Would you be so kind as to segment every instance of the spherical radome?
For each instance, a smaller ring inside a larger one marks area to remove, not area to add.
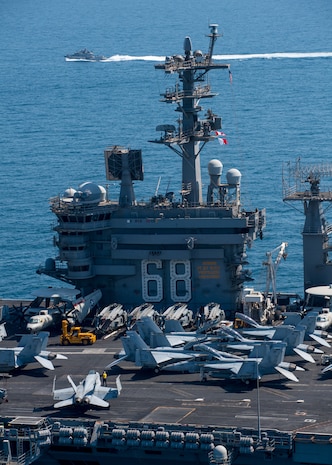
[[[242,175],[240,171],[238,169],[234,168],[233,168],[229,170],[228,171],[226,175],[227,183],[232,185],[236,185],[240,184]]]
[[[209,161],[208,166],[208,171],[209,175],[216,175],[220,176],[222,174],[223,164],[217,159],[213,159]]]

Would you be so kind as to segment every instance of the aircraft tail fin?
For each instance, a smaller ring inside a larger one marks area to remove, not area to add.
[[[33,361],[35,357],[40,354],[42,346],[42,338],[39,337],[39,335],[27,334],[22,337],[19,343],[18,347],[23,347],[18,356],[17,357],[17,367],[21,366]]]
[[[118,392],[118,396],[120,395],[122,388],[121,379],[120,381],[120,376],[121,375],[117,376],[116,381],[116,387]]]
[[[149,349],[148,345],[147,345],[139,334],[134,331],[127,331],[126,336],[123,336],[121,339],[125,353],[127,357],[127,360],[134,361],[135,361],[135,357],[136,349]]]
[[[89,404],[92,405],[105,408],[109,407],[109,403],[106,401],[102,399],[95,395],[91,395]]]
[[[241,320],[251,326],[257,328],[261,326],[257,323],[257,322],[247,315],[244,314],[240,312],[236,312],[235,314],[235,318],[237,318]]]
[[[145,343],[150,345],[150,347],[156,347],[161,344],[159,344],[159,337],[163,338],[164,336],[162,331],[159,327],[153,320],[152,318],[148,317],[144,317],[136,321],[136,324],[139,334],[145,342]]]
[[[321,345],[325,347],[326,347],[330,348],[331,346],[326,340],[319,336],[315,334],[312,333],[308,335],[310,336],[310,337]]]
[[[170,320],[166,319],[165,322],[165,333],[176,332],[184,332],[185,330],[181,324],[179,320]]]
[[[295,382],[299,382],[299,379],[291,372],[281,367],[277,366],[275,366],[275,369],[282,375],[288,379]]]
[[[35,355],[34,358],[37,362],[45,368],[49,370],[54,370],[54,366],[52,362],[49,360],[41,356],[37,355]]]
[[[120,362],[128,359],[127,355],[123,355],[125,356],[120,357],[106,366],[105,368],[106,370],[110,369],[115,366],[119,364]]]
[[[279,341],[266,341],[255,346],[250,354],[249,358],[259,357],[263,358],[260,365],[263,367],[274,367],[279,365],[283,360],[285,355],[286,347],[286,343]]]
[[[225,325],[221,325],[220,331],[232,337],[236,340],[239,341],[245,341],[245,339],[239,332],[234,329],[230,327]]]
[[[311,354],[300,349],[296,347],[292,349],[294,350],[293,351],[299,355],[302,358],[306,361],[311,363],[315,363],[315,361]]]
[[[42,331],[38,333],[38,337],[40,338],[42,342],[41,351],[43,351],[47,349],[48,340],[50,333],[45,331]]]
[[[77,391],[77,387],[70,375],[67,375],[67,378],[73,389],[76,394]]]
[[[72,405],[74,404],[74,399],[72,396],[71,398],[60,401],[55,404],[54,403],[54,408],[56,409]]]
[[[162,333],[151,333],[150,336],[150,346],[151,348],[164,347],[171,347],[171,343],[170,342],[165,334],[161,332]]]
[[[56,380],[56,376],[55,374],[53,381],[52,389],[52,393],[56,392],[55,391]]]
[[[332,371],[332,364],[329,365],[322,369],[321,373],[324,374],[328,373],[328,372]]]

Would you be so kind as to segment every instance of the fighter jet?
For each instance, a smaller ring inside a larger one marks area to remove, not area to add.
[[[185,345],[186,343],[195,341],[197,342],[206,339],[206,335],[200,331],[196,332],[185,332],[180,323],[176,320],[167,320],[171,323],[174,323],[173,328],[175,324],[178,329],[182,328],[182,332],[175,332],[164,333],[158,325],[149,317],[144,317],[137,321],[135,325],[140,335],[147,345],[148,344],[151,348],[164,347],[179,347]]]
[[[53,389],[52,391],[54,400],[59,401],[54,404],[54,408],[58,409],[69,406],[75,406],[83,408],[97,407],[108,408],[109,404],[108,399],[118,397],[122,389],[119,375],[116,379],[116,388],[112,388],[101,386],[100,374],[94,370],[90,370],[87,376],[77,385],[74,382],[70,375],[66,376],[71,386],[72,387],[60,389],[55,389],[55,384],[56,378],[54,378]]]
[[[36,361],[43,367],[49,370],[54,370],[54,366],[51,360],[56,359],[67,359],[67,357],[61,354],[53,353],[46,350],[48,341],[49,333],[47,332],[41,332],[37,335],[33,334],[26,334],[21,337],[17,347],[11,348],[0,348],[0,373],[7,373],[13,370],[23,367],[28,364]]]
[[[286,342],[287,345],[285,355],[293,355],[294,353],[298,355],[306,361],[313,363],[315,363],[315,361],[311,354],[313,353],[322,355],[323,351],[312,346],[303,343],[305,332],[305,327],[299,327],[295,328],[287,325],[276,326],[275,331],[270,339],[274,341],[281,341]],[[232,339],[229,342],[225,343],[226,349],[240,351],[244,352],[251,351],[255,345],[264,343],[262,340],[256,339],[245,338],[237,331],[232,328],[225,326],[221,326],[219,333],[223,333]]]
[[[278,373],[290,380],[296,382],[300,380],[291,372],[296,371],[304,371],[304,369],[293,364],[289,363],[283,361],[286,348],[286,343],[279,341],[267,341],[266,343],[256,346],[248,358],[235,357],[233,358],[224,358],[224,360],[211,362],[204,364],[201,368],[200,374],[202,381],[206,381],[207,375],[217,378],[230,379],[239,379],[247,383],[252,380],[256,380],[268,374]]]
[[[305,314],[300,313],[296,312],[286,312],[286,316],[285,323],[291,325],[300,325],[305,326],[306,330],[305,335],[305,339],[311,339],[326,347],[330,348],[331,346],[326,340],[329,336],[328,332],[316,328],[317,322],[317,317],[319,316],[319,312],[313,310]]]
[[[252,327],[244,328],[241,330],[241,334],[249,336],[260,337],[265,337],[270,339],[274,338],[275,333],[278,331],[278,328],[284,328],[288,326],[290,328],[305,328],[305,332],[304,339],[308,337],[314,340],[320,344],[326,347],[330,347],[330,345],[323,337],[322,331],[318,333],[315,329],[316,321],[316,316],[310,316],[308,315],[302,319],[299,314],[296,320],[296,326],[292,324],[284,324],[280,326],[276,326],[260,325],[250,317],[241,313],[236,313],[235,317],[242,320],[246,323]],[[285,321],[294,321],[287,317]],[[283,329],[279,330],[283,332]]]
[[[134,362],[136,366],[146,369],[151,369],[155,371],[155,373],[159,373],[161,369],[165,369],[176,362],[203,359],[206,361],[212,359],[211,353],[203,353],[193,350],[194,343],[190,342],[187,346],[176,348],[170,346],[151,348],[147,345],[139,334],[134,331],[127,331],[126,335],[121,338],[124,350],[119,354],[119,358],[105,367],[109,369],[125,360]],[[177,371],[185,371],[187,370],[180,369]]]

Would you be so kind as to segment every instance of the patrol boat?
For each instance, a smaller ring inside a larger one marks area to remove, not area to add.
[[[157,126],[160,138],[150,141],[170,148],[179,158],[182,164],[182,183],[178,187],[180,198],[170,191],[162,195],[154,194],[146,203],[136,200],[133,182],[143,181],[142,151],[114,145],[105,150],[106,177],[113,182],[120,181],[119,201],[110,201],[107,189],[94,183],[85,182],[76,189],[67,189],[63,195],[51,199],[51,209],[57,218],[55,243],[59,250],[57,258],[49,258],[39,272],[71,284],[86,294],[95,289],[101,289],[105,306],[115,302],[121,303],[127,310],[146,303],[153,304],[157,310],[165,310],[179,302],[187,304],[194,312],[211,302],[218,302],[225,311],[236,311],[239,307],[244,283],[251,278],[246,266],[246,246],[261,235],[265,224],[265,210],[245,211],[241,205],[241,172],[235,168],[229,169],[223,178],[221,160],[212,159],[206,168],[210,179],[204,200],[201,173],[201,153],[206,144],[219,138],[224,143],[221,118],[208,107],[203,120],[198,116],[204,111],[200,101],[206,101],[216,96],[207,80],[208,72],[216,70],[230,70],[230,65],[213,62],[212,55],[218,35],[217,25],[211,25],[209,52],[193,51],[190,37],[184,39],[184,54],[167,57],[164,64],[157,64],[154,68],[179,77],[176,85],[162,94],[162,102],[176,104],[176,110],[179,115],[178,126],[167,124]]]

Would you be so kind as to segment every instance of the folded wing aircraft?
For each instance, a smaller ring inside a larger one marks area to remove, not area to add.
[[[139,320],[137,320],[135,324],[140,335],[147,345],[148,344],[151,348],[164,347],[177,347],[184,346],[186,343],[195,342],[206,339],[206,335],[200,332],[185,332],[182,327],[182,332],[176,333],[173,332],[169,333],[164,333],[158,325],[149,317],[144,317]],[[181,328],[182,326],[178,320],[167,320],[167,323],[165,321],[165,327],[169,325],[166,323],[174,324]]]
[[[188,360],[193,360],[200,357],[201,354],[198,353],[193,350],[187,350],[183,347],[175,348],[169,346],[163,347],[150,348],[136,331],[127,331],[126,335],[121,338],[125,354],[121,353],[118,359],[106,366],[106,369],[112,368],[113,366],[117,365],[124,360],[134,362],[136,366],[148,369],[153,369],[156,373],[167,366],[177,362]]]
[[[313,353],[317,354],[321,354],[324,352],[312,346],[303,343],[305,331],[305,327],[299,327],[295,328],[287,325],[282,325],[276,327],[274,332],[271,332],[271,337],[267,339],[277,341],[284,341],[287,345],[285,355],[292,355],[295,353],[308,362],[315,363],[315,361],[311,354]],[[233,340],[228,343],[227,348],[231,350],[237,350],[245,352],[252,350],[255,345],[263,343],[262,339],[257,339],[245,338],[237,331],[227,326],[221,326],[219,332],[226,334]]]
[[[248,358],[224,358],[224,360],[206,363],[202,367],[200,372],[202,381],[206,380],[207,375],[217,378],[232,379],[239,379],[247,383],[251,380],[255,380],[259,379],[263,376],[269,374],[278,373],[290,380],[295,382],[299,381],[292,371],[303,371],[303,368],[297,366],[283,361],[286,348],[286,343],[278,341],[267,341],[265,344],[257,345]]]
[[[306,315],[302,320],[300,314],[297,314],[296,325],[289,324],[286,325],[284,324],[280,326],[270,326],[260,325],[250,317],[241,313],[237,313],[234,315],[252,327],[244,328],[241,331],[241,333],[248,336],[257,337],[266,337],[273,340],[275,333],[279,330],[277,329],[286,326],[296,328],[305,328],[305,333],[303,339],[309,338],[314,340],[320,344],[326,347],[330,347],[330,345],[324,338],[324,332],[315,330],[316,319],[316,315]],[[286,319],[287,322],[292,321],[288,315]]]

